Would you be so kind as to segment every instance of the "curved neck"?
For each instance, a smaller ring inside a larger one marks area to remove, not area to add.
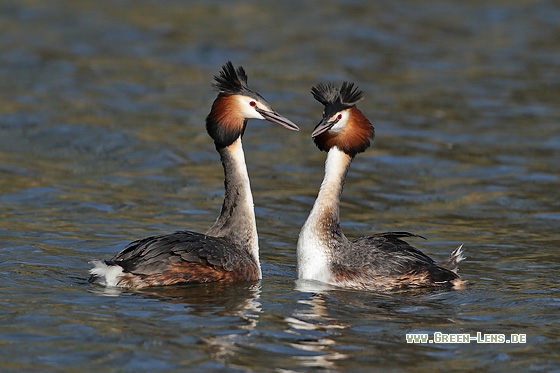
[[[347,240],[340,226],[340,217],[339,212],[340,198],[348,170],[352,161],[352,157],[340,150],[335,146],[329,150],[325,164],[325,175],[321,184],[317,198],[302,229],[302,234],[300,238],[306,237],[309,240],[316,241],[315,246],[323,246],[323,250],[333,247],[333,241],[341,242]]]
[[[321,236],[321,241],[332,240],[347,240],[342,232],[340,225],[339,209],[340,199],[347,173],[352,160],[351,156],[340,150],[335,146],[329,150],[325,164],[325,174],[316,200],[303,229],[313,229],[316,235]]]
[[[298,278],[311,279],[325,282],[329,282],[330,274],[330,264],[336,255],[335,251],[346,245],[348,241],[344,235],[340,226],[339,209],[340,197],[352,157],[336,147],[329,149],[325,166],[325,175],[313,207],[300,233],[297,245],[297,268]]]
[[[216,221],[206,233],[208,236],[222,237],[226,238],[238,246],[247,248],[259,264],[259,250],[253,199],[243,150],[241,140],[241,136],[230,145],[225,147],[217,147],[224,170],[225,178],[224,184],[225,188],[225,195],[220,214]]]

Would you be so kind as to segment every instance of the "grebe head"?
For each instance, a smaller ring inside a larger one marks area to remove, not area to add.
[[[327,152],[334,146],[353,157],[358,153],[365,151],[370,145],[370,141],[373,141],[375,135],[374,128],[367,118],[356,107],[356,103],[363,98],[363,91],[359,90],[353,83],[343,82],[340,90],[330,83],[325,84],[321,82],[310,90],[316,100],[322,103],[325,107],[321,121],[315,128],[312,134],[315,143],[319,149]]]
[[[247,82],[247,76],[244,70],[240,65],[236,70],[229,60],[222,68],[219,75],[214,77],[215,81],[213,86],[219,93],[206,120],[206,127],[209,134],[214,140],[217,146],[227,146],[234,142],[238,137],[242,136],[246,126],[247,120],[252,118],[270,121],[291,130],[299,130],[298,126],[278,113],[274,111],[268,102],[260,95],[248,87]]]

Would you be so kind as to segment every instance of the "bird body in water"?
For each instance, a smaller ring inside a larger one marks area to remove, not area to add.
[[[235,68],[229,61],[215,78],[214,86],[219,93],[206,120],[206,129],[214,141],[216,149],[220,155],[225,177],[225,195],[221,211],[217,219],[205,234],[188,231],[178,231],[174,233],[149,237],[132,242],[110,260],[101,260],[93,261],[94,267],[90,271],[90,281],[107,286],[130,288],[138,288],[186,283],[201,283],[217,281],[250,281],[262,279],[260,264],[258,240],[253,201],[241,140],[249,118],[263,119],[280,125],[291,130],[299,130],[295,124],[273,110],[264,98],[248,87],[246,73],[242,67]]]
[[[379,233],[353,240],[347,239],[340,227],[339,209],[340,197],[349,167],[354,157],[368,148],[374,137],[374,129],[370,122],[356,106],[357,102],[363,98],[363,92],[354,87],[353,83],[344,82],[340,89],[331,84],[319,84],[311,89],[313,96],[325,106],[322,119],[311,135],[319,149],[328,153],[325,165],[325,175],[316,200],[308,218],[301,230],[297,245],[297,270],[298,278],[319,281],[342,287],[367,290],[386,291],[426,287],[447,287],[462,288],[467,283],[456,274],[458,264],[463,258],[461,245],[448,258],[439,264],[403,240],[404,238],[421,237],[407,232],[393,232]]]

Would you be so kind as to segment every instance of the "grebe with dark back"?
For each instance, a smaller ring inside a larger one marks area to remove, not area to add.
[[[217,281],[250,281],[262,279],[259,257],[259,248],[253,200],[241,139],[246,128],[248,119],[259,119],[278,124],[290,130],[300,130],[295,124],[273,110],[268,102],[260,95],[248,87],[246,74],[242,66],[235,69],[232,63],[228,62],[223,67],[214,84],[218,94],[206,119],[206,130],[213,139],[224,169],[225,181],[225,195],[220,214],[215,222],[205,234],[188,231],[179,231],[169,234],[148,237],[131,243],[111,259],[93,261],[94,267],[90,271],[90,281],[107,286],[127,288],[138,288],[186,283],[201,283]]]
[[[316,200],[308,218],[301,230],[297,246],[297,278],[319,281],[341,287],[379,291],[390,291],[413,288],[436,287],[462,288],[467,283],[457,275],[458,263],[465,258],[462,255],[462,245],[455,249],[447,259],[438,263],[404,241],[403,238],[422,237],[408,232],[393,232],[379,233],[349,241],[341,230],[339,212],[340,197],[349,167],[354,157],[368,148],[374,137],[374,129],[370,122],[355,105],[363,98],[363,92],[354,87],[353,83],[344,82],[340,89],[331,84],[319,84],[311,89],[314,98],[324,105],[323,117],[312,133],[313,140],[319,149],[328,153],[325,165],[325,174]]]

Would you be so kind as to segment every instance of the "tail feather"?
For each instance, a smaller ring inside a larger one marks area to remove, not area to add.
[[[467,258],[463,255],[464,248],[463,250],[463,246],[462,244],[456,248],[450,255],[449,257],[442,261],[436,264],[441,267],[449,270],[455,273],[457,273],[459,263],[465,259]]]
[[[118,286],[119,280],[119,275],[123,272],[123,268],[117,265],[108,265],[105,261],[99,260],[89,262],[95,266],[89,270],[91,277],[90,275],[89,281],[93,283],[97,283],[103,286]]]

